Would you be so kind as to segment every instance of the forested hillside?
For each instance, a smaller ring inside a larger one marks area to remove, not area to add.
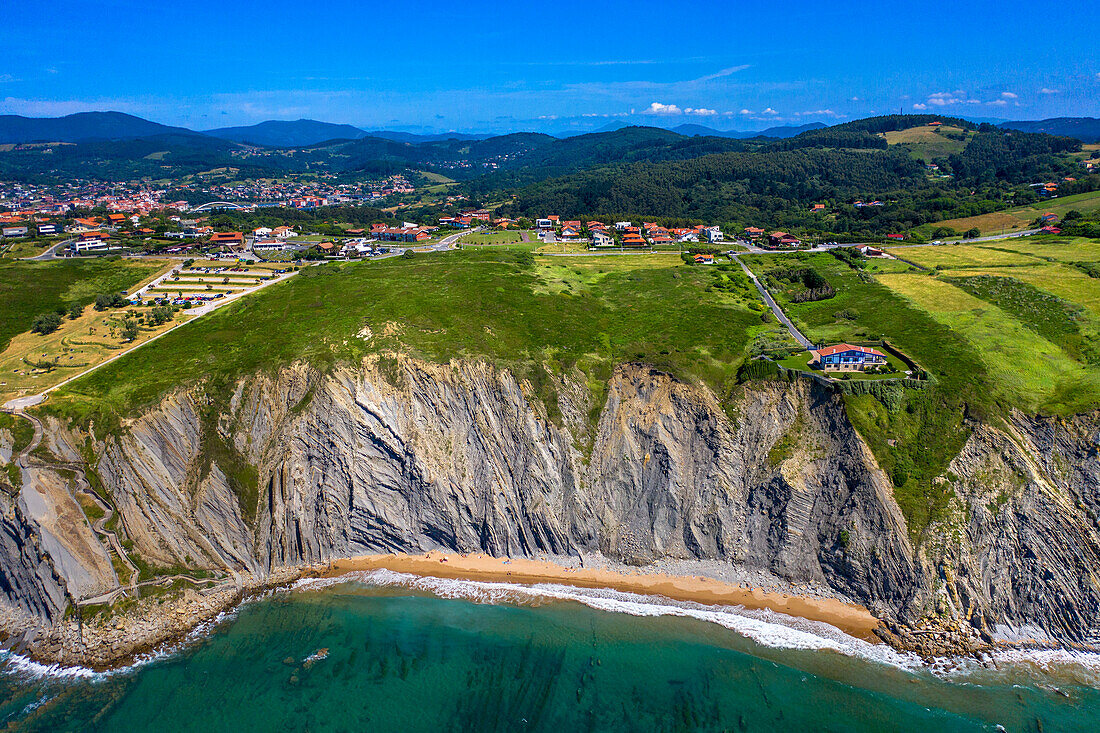
[[[996,128],[943,117],[903,115],[868,119],[807,132],[790,139],[755,145],[743,143],[740,151],[694,156],[690,160],[640,161],[593,168],[525,186],[505,212],[530,217],[552,212],[565,216],[678,218],[760,225],[857,236],[878,234],[995,210],[1037,199],[1026,183],[1078,177],[1070,186],[1074,191],[1100,188],[1097,176],[1082,176],[1078,165],[1066,154],[1081,150],[1077,140]],[[959,134],[958,151],[927,163],[905,146],[890,144],[885,134],[944,120]],[[471,190],[484,195],[488,186],[502,181],[500,174],[472,182]],[[810,214],[809,207],[817,202],[827,204],[826,214]],[[856,208],[855,201],[881,201],[881,206]],[[662,151],[669,158],[677,148]],[[518,182],[518,171],[508,180]]]

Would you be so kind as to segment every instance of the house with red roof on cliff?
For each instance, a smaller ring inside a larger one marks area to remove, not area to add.
[[[888,365],[887,356],[882,352],[870,347],[858,346],[845,343],[834,345],[810,351],[814,366],[827,372],[832,371],[864,371],[869,369]]]

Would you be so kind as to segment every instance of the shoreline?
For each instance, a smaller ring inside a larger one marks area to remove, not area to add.
[[[595,589],[602,588],[644,595],[653,595],[710,606],[720,605],[739,606],[754,610],[768,610],[794,617],[827,623],[856,638],[873,643],[884,643],[875,632],[883,623],[863,606],[833,598],[783,593],[738,585],[699,575],[676,575],[661,573],[632,573],[602,568],[570,568],[550,561],[522,558],[499,558],[479,553],[448,553],[432,551],[422,555],[380,554],[335,560],[323,568],[308,568],[302,577],[335,578],[355,572],[383,569],[420,576],[477,581],[516,583],[526,585],[549,583]]]

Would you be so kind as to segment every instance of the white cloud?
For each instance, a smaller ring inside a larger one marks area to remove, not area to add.
[[[1005,91],[1000,96],[1005,99],[1013,100],[1018,98],[1018,95],[1012,92]]]
[[[744,115],[751,115],[755,113],[751,110],[747,109],[741,109],[739,113],[739,114]]]
[[[650,107],[643,111],[642,114],[661,115],[678,115],[683,114],[683,110],[674,104],[665,104],[657,102],[652,102]]]
[[[689,107],[684,109],[684,113],[688,115],[703,116],[715,116],[718,114],[716,110],[703,108],[691,108]]]
[[[928,108],[926,104],[922,103],[915,103],[913,106],[914,109],[919,110],[925,110]]]
[[[768,107],[763,110],[762,114],[772,116],[779,115],[780,113],[772,108]]]
[[[998,99],[996,100],[990,101],[986,103],[987,105],[1000,106],[1007,106],[1007,101],[1003,99]]]
[[[928,95],[927,104],[939,107],[958,104],[981,104],[980,100],[968,97],[967,93],[963,90],[956,90],[951,92],[939,92]]]
[[[809,111],[798,113],[804,116],[834,117],[841,117],[837,113],[830,109],[821,109],[817,110]]]
[[[1049,88],[1043,87],[1045,88],[1040,89],[1040,93],[1046,95],[1051,95],[1060,93],[1058,89]]]
[[[5,73],[0,75],[0,83],[11,83],[16,82],[20,80],[10,74]]]
[[[857,96],[852,96],[849,101],[854,102],[858,102],[863,100]]]

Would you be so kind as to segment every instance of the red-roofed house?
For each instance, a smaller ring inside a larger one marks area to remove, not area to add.
[[[811,351],[814,365],[826,371],[862,371],[872,368],[886,365],[888,361],[885,354],[872,348],[843,343]]]
[[[770,235],[770,242],[772,246],[779,247],[796,247],[802,243],[798,238],[791,234],[783,232],[776,232]]]
[[[244,240],[243,233],[239,232],[216,232],[210,236],[210,244],[225,246],[234,249],[242,247]]]

